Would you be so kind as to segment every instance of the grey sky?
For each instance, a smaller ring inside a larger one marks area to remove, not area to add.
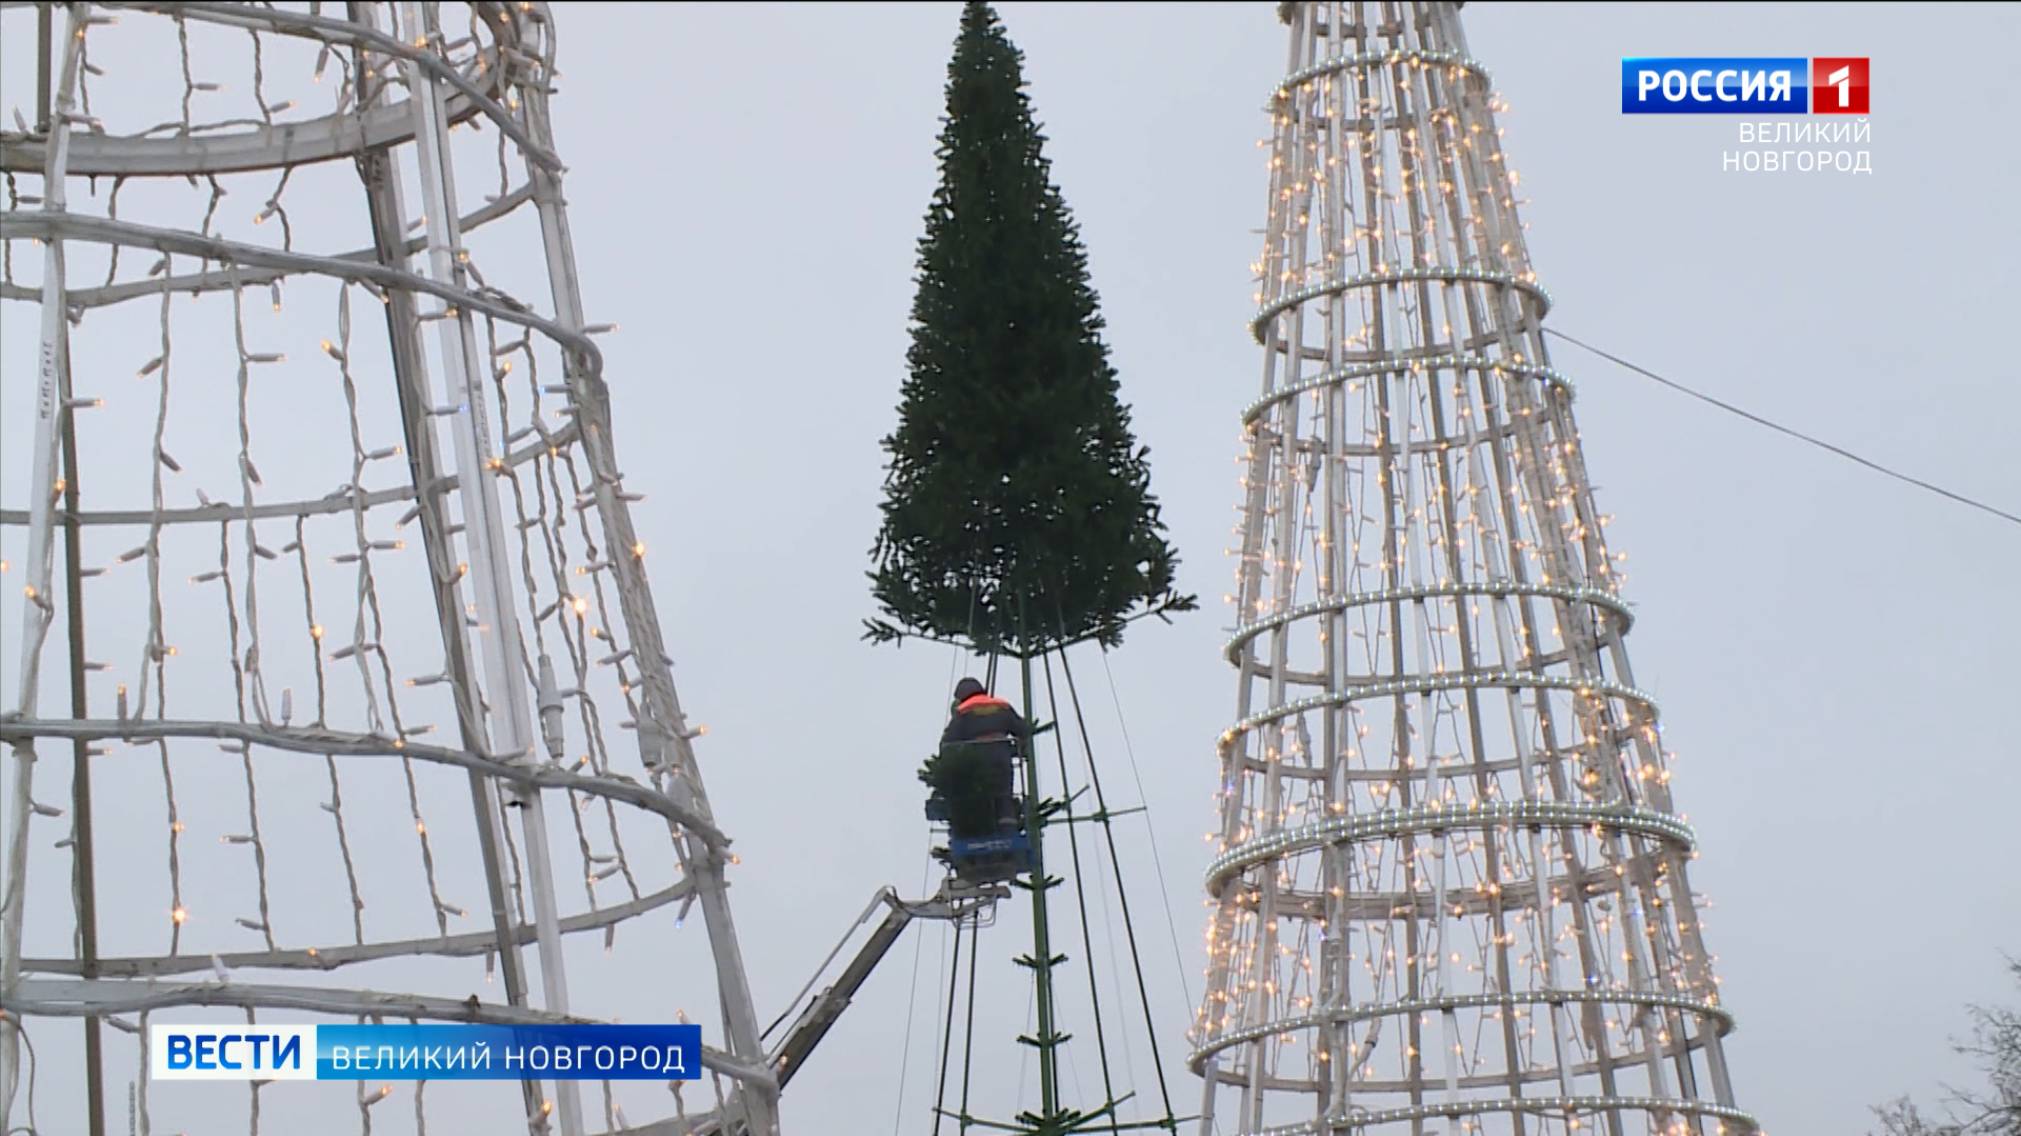
[[[716,814],[739,843],[732,897],[762,1021],[771,1019],[880,884],[919,891],[927,842],[914,770],[942,716],[950,652],[860,643],[882,459],[903,366],[915,239],[934,180],[933,148],[955,4],[669,6],[559,5],[562,84],[554,109],[590,318],[623,324],[604,344],[625,473],[649,498],[636,512],[685,704],[711,730],[701,755]],[[1729,1046],[1740,1103],[1781,1134],[1860,1132],[1867,1104],[1965,1076],[1947,1042],[1967,1029],[1966,1002],[2021,998],[2004,980],[2002,952],[2021,953],[2020,749],[2011,733],[2021,529],[1801,447],[1563,345],[1554,362],[1575,379],[1586,455],[1639,618],[1628,647],[1682,760],[1673,789],[1703,842],[1692,882],[1715,903],[1705,924],[1739,1029]],[[2021,257],[2014,91],[2003,62],[2021,50],[2021,7],[1494,5],[1466,7],[1468,40],[1514,109],[1502,118],[1553,326],[1709,392],[2011,510],[2021,507],[2021,390],[2008,327]],[[1241,407],[1253,394],[1261,358],[1244,330],[1265,203],[1263,98],[1281,72],[1285,38],[1268,4],[1008,5],[1000,12],[1022,50],[1058,182],[1081,224],[1122,384],[1200,614],[1136,630],[1110,662],[1150,812],[1119,826],[1176,1105],[1193,1112],[1198,1084],[1181,1066],[1186,1006],[1145,846],[1157,840],[1186,971],[1196,993],[1215,736],[1233,716],[1233,673],[1220,658]],[[1615,92],[1622,55],[1871,55],[1873,176],[1722,173],[1736,120],[1718,116],[1622,117]],[[786,1131],[883,1131],[894,1112],[913,952],[903,942],[786,1097]],[[0,477],[9,507],[22,499],[33,324],[8,303]],[[923,934],[903,1130],[926,1131],[940,929]],[[1136,796],[1098,657],[1079,662],[1112,798]],[[1013,1091],[1022,996],[988,1009],[1002,1064],[977,1070],[990,1089]],[[981,958],[1009,988],[1022,922],[1008,914]],[[44,1097],[44,1118],[65,1132],[69,1100]]]

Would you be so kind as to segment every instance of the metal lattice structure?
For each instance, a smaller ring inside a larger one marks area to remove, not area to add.
[[[1736,1105],[1721,1040],[1730,1028],[1686,873],[1694,835],[1674,811],[1655,701],[1636,686],[1623,641],[1631,622],[1580,453],[1569,381],[1551,367],[1542,324],[1549,303],[1531,268],[1486,72],[1468,53],[1455,4],[1300,3],[1278,9],[1290,32],[1289,73],[1270,98],[1269,216],[1253,333],[1264,349],[1261,395],[1247,407],[1235,631],[1225,653],[1239,672],[1237,720],[1221,737],[1220,850],[1210,867],[1209,984],[1195,1024],[1193,1068],[1205,1078],[1203,1133],[1748,1133],[1756,1126]]]
[[[3,249],[7,614],[0,626],[7,772],[0,1129],[136,1130],[653,1132],[775,1131],[776,1083],[761,1048],[725,890],[729,842],[712,818],[660,629],[612,435],[609,391],[583,310],[550,117],[556,26],[545,3],[7,5]],[[424,1021],[674,1020],[685,999],[705,1025],[703,1084],[531,1082],[251,1085],[190,1095],[146,1079],[149,1020]],[[707,935],[672,933],[699,906]]]

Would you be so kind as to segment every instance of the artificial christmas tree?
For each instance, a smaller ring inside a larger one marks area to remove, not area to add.
[[[1067,647],[1091,640],[1114,647],[1132,618],[1194,609],[1196,602],[1174,590],[1175,555],[1164,539],[1144,449],[1135,442],[1101,335],[1103,325],[1077,230],[1051,174],[1022,80],[1022,58],[988,4],[967,4],[947,83],[947,113],[939,147],[941,181],[927,214],[899,426],[884,444],[891,457],[872,581],[884,618],[869,621],[869,638],[890,642],[914,635],[958,644],[990,657],[1011,656],[1019,662],[1025,723],[1035,721],[1034,663],[1043,667],[1050,702],[1052,662],[1058,661],[1076,707]],[[1119,893],[1123,884],[1086,730],[1082,730],[1095,811],[1075,815],[1068,805],[1080,792],[1045,797],[1033,735],[1017,739],[1023,786],[1022,819],[1003,823],[1002,841],[1020,845],[1014,883],[1032,895],[1031,948],[1015,961],[1031,974],[1035,1030],[1017,1040],[1037,1055],[1037,1104],[1008,1123],[979,1120],[970,1113],[965,1072],[959,1110],[938,1113],[1005,1131],[1044,1134],[1176,1126],[1160,1068],[1155,1112],[1126,1125],[1120,1108],[1133,1094],[1115,1091],[1103,1030],[1088,917],[1084,872],[1072,821],[1100,824]],[[1088,1002],[1106,1100],[1079,1108],[1062,1099],[1061,971],[1069,956],[1054,951],[1046,896],[1070,877],[1077,895]],[[1073,872],[1063,879],[1046,871],[1044,834],[1051,825],[1066,826]],[[965,1067],[973,1060],[976,918],[956,926],[971,937]],[[945,752],[921,774],[954,799],[962,796]],[[1132,930],[1124,927],[1147,1032],[1151,1012]],[[950,840],[955,880],[976,872]]]
[[[872,622],[872,637],[889,638],[902,629],[1021,652],[1092,635],[1113,646],[1133,609],[1164,612],[1190,609],[1193,601],[1174,592],[1175,555],[1166,542],[1149,481],[1147,451],[1135,443],[1108,356],[1084,248],[1050,169],[1023,85],[1021,56],[988,4],[967,4],[947,84],[947,113],[938,151],[942,170],[921,243],[913,335],[897,430],[883,442],[891,456],[883,523],[875,548],[874,594],[888,619]]]

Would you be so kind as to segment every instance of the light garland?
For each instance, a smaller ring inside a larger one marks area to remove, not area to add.
[[[526,303],[487,281],[488,257],[518,242],[533,211],[543,232],[567,232],[546,110],[553,42],[544,8],[471,6],[467,36],[439,27],[454,6],[362,5],[347,18],[259,8],[138,6],[121,13],[170,65],[126,76],[77,65],[58,86],[59,174],[39,197],[14,188],[47,165],[40,133],[10,139],[0,298],[37,301],[76,326],[120,305],[147,307],[160,327],[126,363],[113,328],[71,340],[80,381],[113,361],[147,398],[64,397],[59,411],[119,416],[139,440],[136,461],[98,465],[87,446],[84,508],[52,522],[60,482],[35,509],[0,509],[0,521],[41,535],[77,524],[90,556],[112,539],[127,550],[80,573],[89,588],[109,573],[121,586],[90,592],[94,635],[121,653],[84,666],[92,713],[58,719],[45,692],[0,725],[21,751],[60,740],[115,763],[121,748],[157,755],[167,840],[147,857],[167,892],[138,911],[104,909],[118,942],[156,953],[104,959],[82,1003],[52,986],[22,987],[27,1016],[175,1004],[287,1006],[341,1015],[434,1004],[421,996],[260,985],[262,969],[328,971],[412,954],[471,960],[438,1007],[459,1020],[503,1020],[566,1003],[557,965],[535,973],[518,958],[523,943],[596,933],[610,951],[620,926],[663,909],[671,927],[699,902],[714,937],[724,934],[724,872],[737,863],[700,790],[693,726],[678,703],[646,580],[646,546],[627,512],[638,501],[611,453],[598,337],[617,328],[584,320],[567,243],[541,244],[547,277]],[[374,239],[350,252],[317,243],[335,228],[303,225],[286,191],[310,165],[361,162],[351,205]],[[719,1088],[762,1116],[774,1091],[748,1006],[731,999],[721,1028],[748,1056],[707,1055]],[[158,81],[169,123],[130,133],[89,115],[92,84]],[[102,278],[15,282],[15,244],[104,249]],[[189,762],[232,760],[243,804],[192,810],[185,801]],[[191,35],[250,40],[251,77],[204,75]],[[542,851],[549,828],[498,808],[500,797],[529,809],[563,799],[576,853]],[[60,603],[42,558],[24,565],[22,603],[36,626],[52,626]],[[613,1099],[587,1129],[564,1085],[537,1104],[563,1132],[615,1128]],[[195,334],[215,336],[237,365],[210,381],[175,349]],[[326,787],[306,798],[275,792],[276,778],[305,759],[323,763]],[[61,874],[39,853],[5,865],[9,895]],[[524,651],[481,679],[471,662],[510,625]],[[115,19],[78,4],[67,58],[85,61],[86,36]],[[80,960],[25,957],[10,940],[5,963],[29,973],[75,973]],[[93,211],[65,209],[63,188],[106,177]],[[328,889],[302,893],[293,875],[317,855],[328,856]],[[511,704],[537,702],[540,713],[503,753]],[[102,845],[100,875],[135,869],[116,842]],[[420,178],[422,209],[401,201],[401,169]],[[396,777],[361,793],[357,770],[374,764]],[[51,666],[59,652],[35,635],[23,657]],[[163,1123],[141,1080],[138,1123]],[[331,939],[300,947],[312,911]],[[361,1111],[391,1097],[377,1085],[357,1091]],[[420,1088],[407,1095],[419,1133],[428,1113]],[[657,855],[650,867],[634,861],[642,833]],[[496,148],[495,193],[486,184],[486,143]]]
[[[1205,1110],[1222,1131],[1250,1133],[1322,1100],[1354,1119],[1284,1127],[1294,1133],[1452,1117],[1454,1130],[1508,1130],[1483,1119],[1537,1104],[1490,1101],[1495,1086],[1544,1080],[1557,1090],[1532,1130],[1552,1134],[1646,1118],[1665,1131],[1699,1115],[1737,1133],[1754,1127],[1732,1103],[1721,1039],[1729,1028],[1685,871],[1696,839],[1671,802],[1656,700],[1631,677],[1621,643],[1635,621],[1580,459],[1570,378],[1552,368],[1540,331],[1551,302],[1531,267],[1517,210],[1520,177],[1503,162],[1486,71],[1464,53],[1451,6],[1413,5],[1393,13],[1299,3],[1280,7],[1292,33],[1293,69],[1269,104],[1268,213],[1248,331],[1265,348],[1260,390],[1243,406],[1226,659],[1238,670],[1237,720],[1218,737],[1213,860],[1207,873],[1206,988],[1194,1019],[1195,1069],[1211,1079]],[[1642,1077],[1647,1095],[1597,1093],[1607,1072]]]
[[[1254,1130],[1254,1136],[1331,1136],[1335,1133],[1361,1130],[1379,1124],[1513,1112],[1571,1119],[1612,1111],[1628,1110],[1658,1114],[1671,1113],[1710,1117],[1739,1125],[1735,1133],[1727,1134],[1723,1126],[1718,1136],[1742,1136],[1760,1131],[1752,1115],[1733,1107],[1681,1098],[1637,1096],[1582,1095],[1566,1097],[1534,1097],[1511,1100],[1461,1100],[1443,1104],[1361,1111],[1325,1120]]]
[[[1328,58],[1287,75],[1272,92],[1272,98],[1287,96],[1293,89],[1306,87],[1313,79],[1337,74],[1346,70],[1397,66],[1434,67],[1448,70],[1448,78],[1457,78],[1462,71],[1478,80],[1484,90],[1492,85],[1491,76],[1479,62],[1458,52],[1427,49],[1396,48],[1385,52],[1369,52]]]
[[[1251,335],[1259,345],[1267,342],[1266,329],[1272,319],[1313,299],[1358,289],[1433,282],[1449,284],[1470,283],[1514,289],[1536,303],[1533,320],[1542,321],[1552,305],[1548,293],[1535,283],[1532,275],[1447,265],[1436,266],[1391,268],[1380,266],[1373,271],[1332,279],[1294,291],[1264,304],[1250,320]]]
[[[1576,392],[1572,379],[1551,368],[1510,363],[1485,356],[1444,353],[1433,355],[1354,364],[1332,369],[1277,389],[1251,403],[1242,410],[1241,419],[1245,426],[1253,426],[1266,409],[1298,396],[1364,378],[1397,376],[1408,377],[1444,370],[1463,371],[1483,371],[1495,375],[1543,382],[1571,398]]]
[[[1653,695],[1630,686],[1606,680],[1589,680],[1529,672],[1497,671],[1489,672],[1423,676],[1355,683],[1339,690],[1292,701],[1242,719],[1223,732],[1217,747],[1223,751],[1240,737],[1260,727],[1306,711],[1344,706],[1355,701],[1443,691],[1499,688],[1513,690],[1552,690],[1572,692],[1583,698],[1606,696],[1634,702],[1646,708],[1653,718],[1659,709]]]
[[[1216,1054],[1233,1047],[1275,1035],[1288,1035],[1292,1032],[1349,1026],[1378,1019],[1414,1015],[1460,1008],[1514,1010],[1524,1006],[1604,1005],[1611,1004],[1676,1010],[1711,1020],[1722,1037],[1736,1027],[1732,1014],[1715,1002],[1669,993],[1607,989],[1595,990],[1542,990],[1505,994],[1481,994],[1363,1004],[1348,1008],[1261,1023],[1216,1036],[1189,1054],[1188,1065],[1197,1075]],[[1692,1039],[1696,1047],[1703,1041]]]
[[[1667,840],[1688,853],[1697,842],[1691,827],[1675,817],[1641,807],[1549,801],[1482,802],[1476,799],[1461,809],[1430,805],[1336,818],[1271,835],[1230,848],[1209,864],[1204,877],[1209,894],[1218,896],[1229,879],[1259,862],[1284,858],[1319,846],[1378,838],[1389,839],[1420,832],[1441,833],[1456,828],[1543,827],[1617,830]]]
[[[1224,645],[1223,654],[1231,664],[1239,664],[1241,652],[1256,636],[1317,615],[1336,613],[1357,607],[1421,599],[1481,596],[1500,598],[1524,596],[1599,607],[1618,619],[1617,630],[1624,634],[1633,623],[1633,613],[1614,592],[1598,588],[1521,584],[1514,581],[1490,579],[1479,583],[1454,582],[1344,594],[1303,604],[1260,620],[1238,626]]]

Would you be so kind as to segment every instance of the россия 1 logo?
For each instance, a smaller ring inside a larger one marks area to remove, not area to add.
[[[1813,57],[1812,114],[1846,114],[1865,115],[1869,113],[1869,59],[1865,57]]]
[[[1621,108],[1624,114],[1869,114],[1869,59],[1865,57],[1774,57],[1766,58],[1690,57],[1682,58],[1622,58]]]

